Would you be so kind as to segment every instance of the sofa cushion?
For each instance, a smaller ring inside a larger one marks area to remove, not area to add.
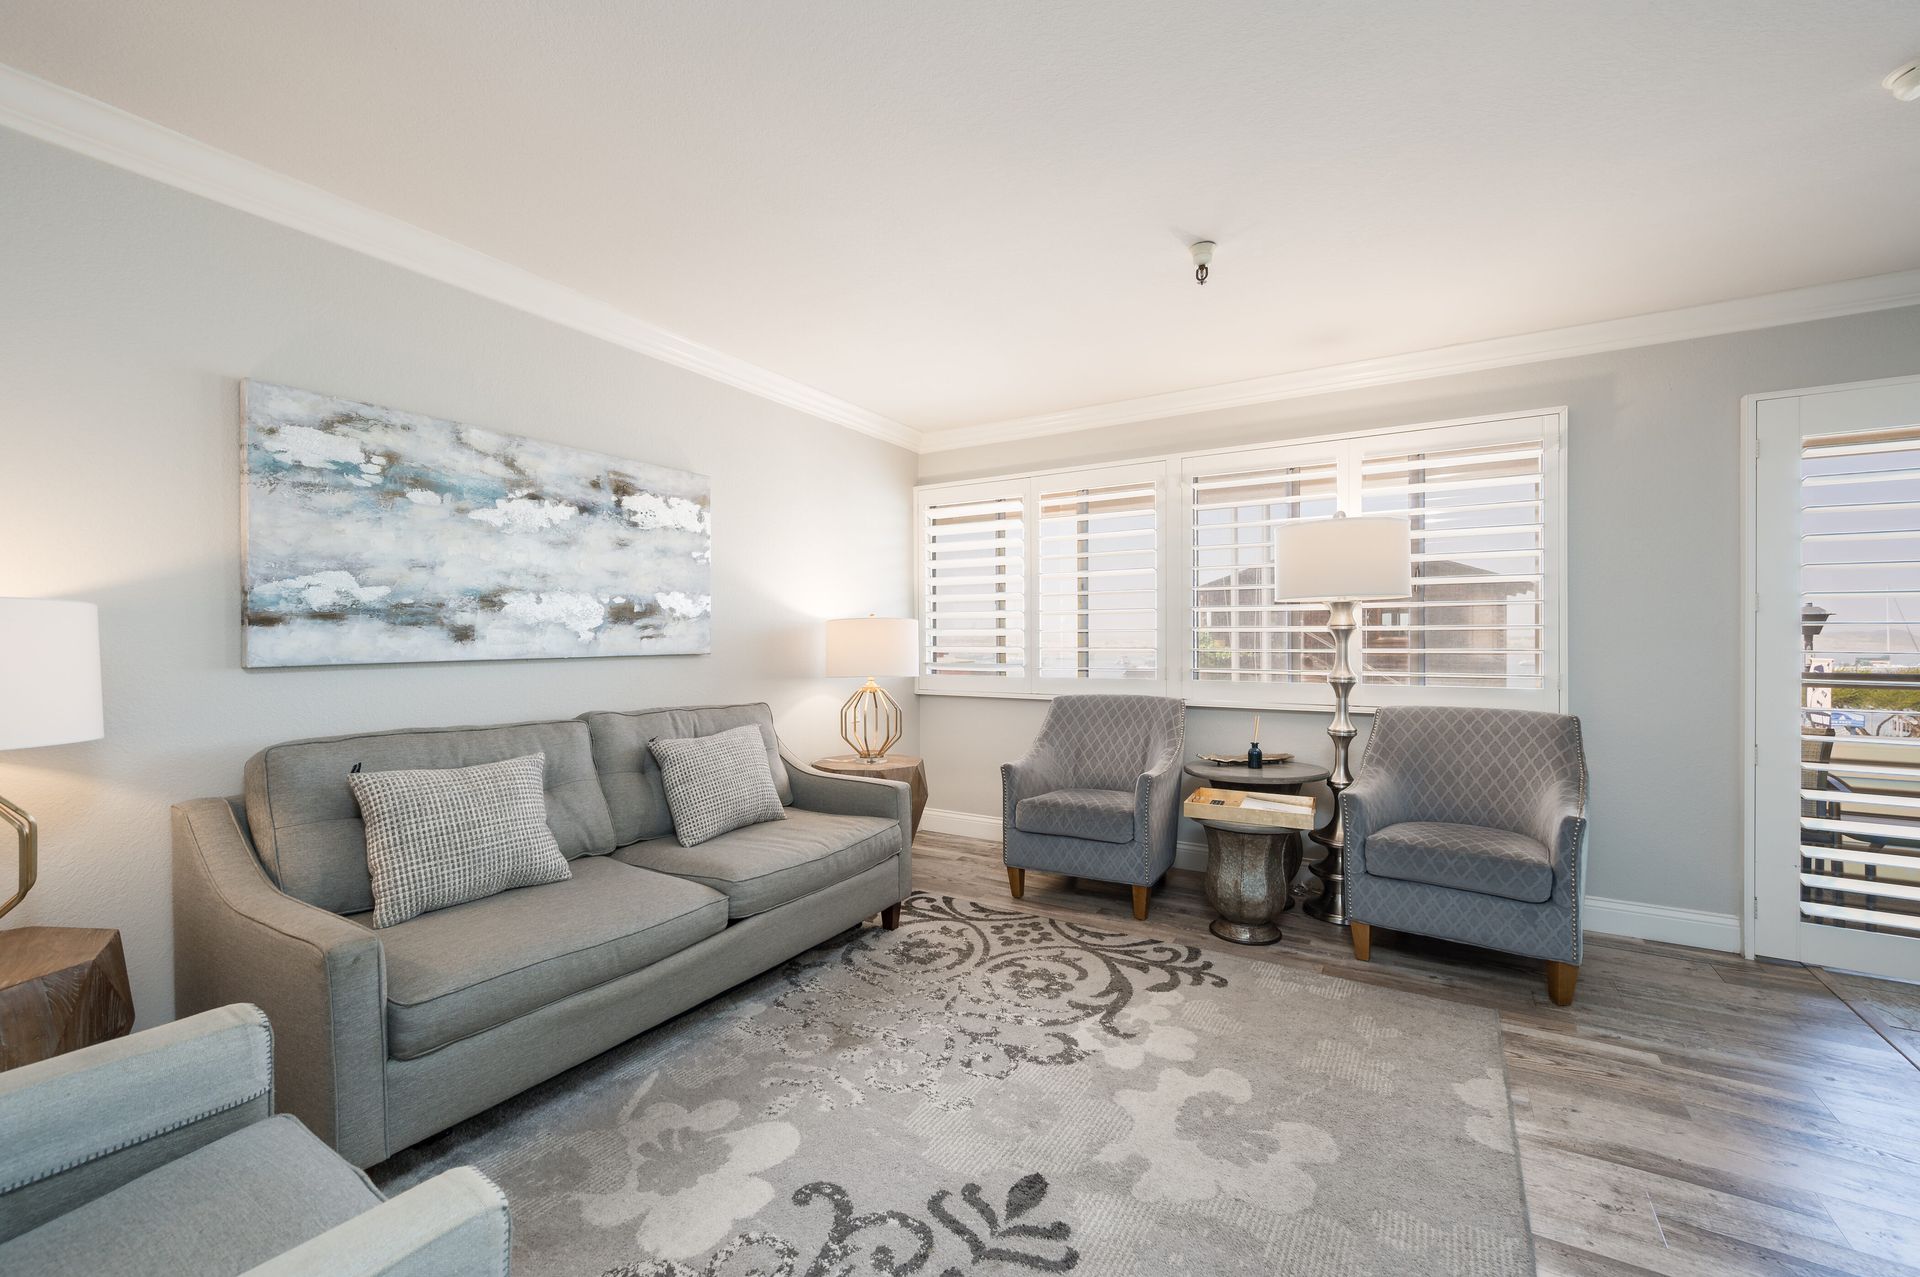
[[[1023,832],[1113,843],[1129,843],[1134,837],[1134,792],[1104,789],[1062,789],[1028,797],[1018,802],[1014,815],[1014,826]]]
[[[1368,875],[1441,886],[1524,902],[1546,902],[1551,896],[1555,879],[1549,849],[1532,837],[1500,829],[1439,822],[1401,822],[1376,831],[1367,838],[1364,849],[1364,869]]]
[[[0,1273],[84,1273],[94,1277],[170,1273],[215,1277],[240,1274],[377,1206],[383,1199],[364,1177],[289,1114],[262,1119],[167,1163],[0,1246]]]
[[[731,918],[751,917],[850,878],[900,853],[900,826],[897,820],[865,816],[831,815],[791,808],[784,820],[737,829],[690,848],[671,837],[653,839],[616,850],[614,860],[670,875],[725,893]]]
[[[364,771],[457,768],[544,753],[547,824],[566,858],[610,852],[615,845],[610,816],[596,773],[586,725],[570,720],[486,727],[408,730],[288,742],[260,751],[246,765],[245,798],[249,827],[264,867],[281,890],[309,904],[343,914],[367,911],[373,906],[363,822],[346,778],[357,764]]]
[[[639,969],[723,930],[727,920],[726,897],[697,883],[648,872],[609,858],[575,861],[570,880],[517,889],[420,916],[380,932],[386,962],[388,1053],[396,1059],[411,1059]],[[352,919],[370,926],[370,913]]]
[[[749,723],[759,728],[766,744],[770,768],[781,804],[791,806],[793,799],[791,783],[780,753],[770,708],[764,704],[667,708],[632,712],[596,711],[580,716],[590,735],[592,756],[611,815],[615,842],[622,846],[671,834],[674,828],[657,763],[648,746],[656,737],[677,738],[708,736]]]

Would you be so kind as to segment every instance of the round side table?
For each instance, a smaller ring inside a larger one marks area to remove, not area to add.
[[[922,758],[915,756],[893,754],[872,762],[853,756],[835,756],[815,760],[812,765],[817,771],[906,782],[909,786],[911,802],[911,831],[916,835],[928,800],[928,790]]]
[[[1213,934],[1237,943],[1268,944],[1280,939],[1277,917],[1295,904],[1291,887],[1304,859],[1300,830],[1247,827],[1201,820],[1208,836],[1209,854],[1205,883],[1207,898],[1220,916],[1212,925]],[[1296,762],[1273,763],[1257,769],[1195,761],[1185,766],[1185,773],[1211,788],[1295,794],[1305,785],[1330,778],[1328,767]]]

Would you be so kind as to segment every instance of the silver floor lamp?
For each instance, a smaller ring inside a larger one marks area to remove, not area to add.
[[[1350,714],[1350,695],[1358,680],[1351,663],[1351,639],[1358,625],[1359,604],[1407,597],[1411,591],[1411,538],[1409,521],[1396,516],[1335,516],[1330,519],[1286,521],[1275,527],[1275,603],[1326,603],[1334,646],[1334,662],[1328,678],[1336,704],[1329,734],[1333,744],[1333,761],[1328,786],[1334,798],[1330,818],[1310,836],[1325,849],[1311,870],[1321,884],[1320,894],[1303,907],[1312,916],[1342,927],[1348,923],[1344,866],[1344,832],[1340,815],[1340,795],[1353,781],[1350,760],[1351,743],[1357,733]]]

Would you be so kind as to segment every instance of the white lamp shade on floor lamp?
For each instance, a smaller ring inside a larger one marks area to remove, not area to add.
[[[1274,536],[1275,560],[1274,598],[1276,602],[1364,601],[1403,598],[1411,593],[1411,534],[1408,520],[1391,516],[1359,516],[1289,521],[1276,525]]]
[[[0,598],[0,751],[55,745],[101,738],[103,722],[97,607],[91,603],[37,599]]]
[[[826,672],[829,677],[908,677],[918,673],[918,622],[911,618],[868,617],[829,620],[826,624]]]

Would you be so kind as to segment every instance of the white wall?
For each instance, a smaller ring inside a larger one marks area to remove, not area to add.
[[[1748,393],[1920,373],[1920,307],[1610,353],[921,457],[923,482],[1010,471],[1568,405],[1570,709],[1581,717],[1592,779],[1590,889],[1594,896],[1730,916],[1741,912],[1739,588],[1740,398]],[[920,722],[933,808],[993,815],[1000,805],[996,763],[1020,755],[1035,733],[1043,705],[923,695]],[[1267,747],[1327,760],[1326,713],[1262,712]],[[1191,752],[1245,746],[1248,715],[1242,711],[1193,710],[1188,719]]]
[[[772,702],[788,743],[805,757],[838,751],[835,710],[851,686],[821,678],[820,618],[909,607],[909,453],[377,262],[5,131],[0,131],[0,595],[82,598],[101,605],[107,721],[104,741],[0,756],[0,791],[37,814],[43,826],[41,883],[6,923],[120,928],[142,1026],[171,1018],[169,803],[188,797],[238,792],[245,757],[275,740],[380,728],[570,716],[587,709],[763,698]],[[711,475],[714,513],[714,641],[708,656],[247,672],[240,669],[238,382],[262,378]],[[12,889],[11,849],[0,849],[0,893]],[[893,691],[913,715],[905,685]]]

